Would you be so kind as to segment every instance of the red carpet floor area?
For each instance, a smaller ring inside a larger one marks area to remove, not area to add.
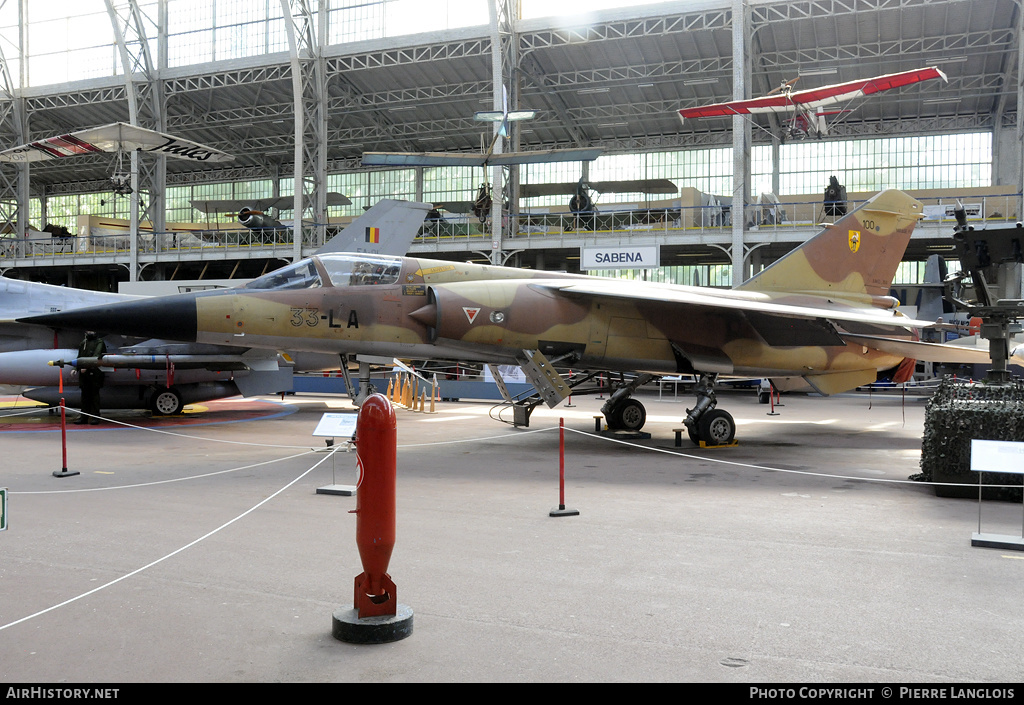
[[[226,399],[204,402],[186,406],[181,414],[170,416],[154,416],[150,412],[141,410],[103,410],[101,423],[94,425],[78,425],[72,422],[79,417],[76,409],[67,408],[67,432],[93,431],[121,427],[125,424],[153,428],[231,423],[277,417],[294,413],[297,408],[285,402],[233,397]],[[59,431],[61,423],[59,409],[48,409],[45,405],[17,396],[0,397],[0,433],[8,432]]]

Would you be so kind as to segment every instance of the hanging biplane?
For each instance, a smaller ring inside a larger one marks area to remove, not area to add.
[[[480,166],[503,166],[570,161],[593,161],[602,153],[602,149],[584,148],[507,152],[495,152],[499,138],[507,135],[510,122],[534,119],[535,110],[509,110],[507,92],[503,87],[503,106],[501,111],[479,111],[474,114],[474,120],[485,122],[500,123],[489,145],[485,147],[482,141],[480,153],[423,152],[364,152],[362,159],[363,166]],[[473,201],[436,203],[434,207],[458,213],[472,212],[482,224],[487,222],[493,201],[492,188],[485,175]]]
[[[530,110],[510,110],[507,92],[503,86],[503,110],[479,111],[474,114],[474,120],[500,124],[487,148],[482,142],[480,152],[364,152],[362,160],[363,166],[506,166],[536,163],[571,161],[594,161],[604,150],[593,148],[579,148],[510,152],[495,152],[499,138],[508,135],[509,123],[533,119],[537,112]]]
[[[785,123],[783,137],[800,139],[810,136],[822,137],[828,134],[828,116],[846,113],[850,110],[838,110],[826,111],[825,107],[843,103],[877,93],[937,78],[947,81],[945,74],[936,67],[920,69],[794,92],[793,85],[797,79],[787,82],[763,97],[687,108],[678,111],[683,122],[687,119],[770,113],[790,116]]]

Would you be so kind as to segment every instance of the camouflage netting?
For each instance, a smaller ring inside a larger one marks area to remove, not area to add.
[[[968,484],[976,487],[950,487],[936,484],[936,495],[946,497],[977,497],[978,474],[970,471],[971,439],[1014,441],[1024,441],[1024,384],[1020,381],[996,385],[956,380],[946,376],[926,406],[921,462],[922,473],[910,478],[927,482]],[[982,476],[983,485],[1021,485],[1022,475],[986,472]],[[984,497],[992,499],[1021,500],[1021,488],[985,488]]]

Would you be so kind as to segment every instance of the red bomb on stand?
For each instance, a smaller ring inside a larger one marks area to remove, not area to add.
[[[399,640],[412,634],[412,609],[398,603],[396,586],[387,572],[396,537],[396,499],[397,423],[394,411],[389,401],[381,394],[373,394],[364,401],[359,412],[355,437],[358,470],[356,518],[356,541],[364,572],[355,578],[352,609],[334,611],[332,632],[336,639],[353,643],[383,643]]]

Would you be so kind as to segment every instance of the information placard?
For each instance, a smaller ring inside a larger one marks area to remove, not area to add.
[[[340,413],[324,413],[312,435],[315,437],[329,437],[350,439],[355,434],[358,413],[346,412]]]
[[[971,439],[971,470],[982,472],[995,472],[1015,474],[1024,474],[1024,442],[1010,441],[999,441]]]

